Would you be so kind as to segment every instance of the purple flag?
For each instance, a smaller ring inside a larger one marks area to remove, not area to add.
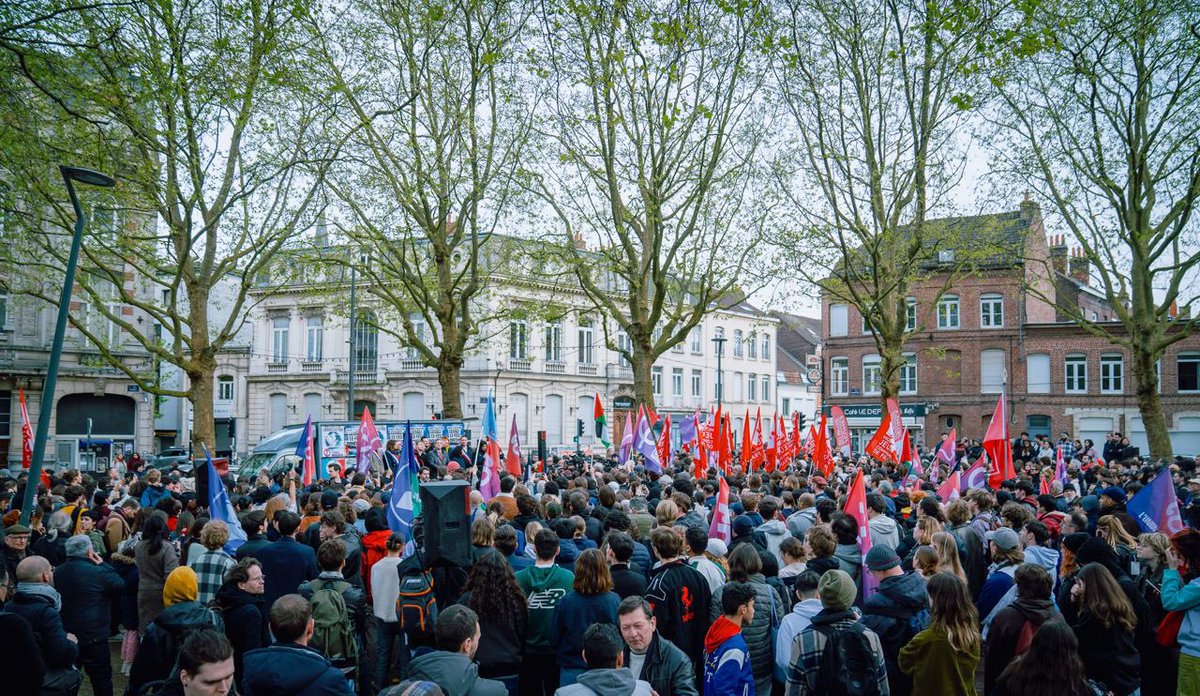
[[[637,452],[643,455],[646,470],[661,474],[662,469],[659,457],[656,439],[647,419],[639,412],[639,420],[637,426],[637,432],[635,436],[635,448]]]
[[[632,452],[634,440],[632,411],[628,411],[625,426],[622,435],[622,439],[620,444],[619,457],[620,463],[623,464],[629,460]]]

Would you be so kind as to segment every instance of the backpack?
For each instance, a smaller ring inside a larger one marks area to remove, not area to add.
[[[820,660],[820,667],[814,693],[832,696],[879,696],[880,692],[876,676],[876,667],[874,655],[863,625],[858,621],[842,631],[813,625],[815,629],[827,638]]]
[[[314,624],[314,629],[310,645],[318,649],[335,665],[346,664],[354,665],[358,654],[358,650],[343,592],[351,586],[348,582],[340,580],[331,583],[320,579],[311,581],[313,592],[310,602]]]
[[[1029,649],[1033,638],[1038,628],[1031,621],[1026,620],[1023,625],[1017,640],[1013,657],[1025,654]]]
[[[438,606],[434,590],[434,579],[428,570],[422,570],[418,572],[409,572],[401,575],[396,608],[397,618],[401,628],[409,638],[419,640],[432,639],[434,626],[438,615]]]

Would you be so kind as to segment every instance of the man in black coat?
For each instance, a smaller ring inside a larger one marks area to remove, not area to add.
[[[254,557],[261,563],[266,580],[264,602],[269,608],[280,597],[294,592],[301,583],[316,578],[319,572],[316,560],[316,553],[311,547],[295,540],[301,518],[295,513],[288,511],[280,511],[275,516],[275,525],[281,537],[278,541],[267,544],[258,550]]]
[[[67,559],[56,571],[55,586],[62,599],[61,618],[65,629],[77,637],[80,660],[90,679],[96,696],[110,696],[113,692],[111,663],[108,644],[110,632],[112,602],[119,601],[125,582],[109,564],[103,562],[93,549],[90,539],[83,535],[69,537],[65,544]]]
[[[658,696],[698,696],[693,666],[687,655],[656,631],[657,623],[649,604],[642,597],[628,597],[622,601],[618,608],[618,623],[625,643],[624,656],[624,665],[633,671],[635,678],[649,683]]]
[[[261,510],[252,510],[241,517],[240,524],[248,539],[236,550],[236,561],[249,557],[257,558],[258,552],[270,542],[265,535],[266,525],[265,512]]]
[[[901,672],[897,660],[900,650],[916,633],[928,624],[929,601],[925,580],[915,572],[905,572],[900,568],[901,561],[895,551],[885,546],[873,546],[865,558],[866,571],[878,580],[878,591],[864,602],[862,623],[878,635],[883,649],[888,675],[890,693],[894,696],[906,696],[912,692],[912,680]]]
[[[30,626],[37,639],[37,646],[48,673],[73,668],[79,654],[76,636],[67,632],[64,628],[60,612],[62,598],[53,586],[55,571],[46,559],[39,556],[29,556],[19,563],[16,574],[19,590],[4,606],[7,610],[22,617]]]
[[[631,537],[623,532],[613,531],[608,534],[606,550],[609,567],[613,582],[613,591],[622,599],[633,596],[639,599],[645,594],[647,584],[645,576],[642,572],[633,570],[629,567],[629,560],[632,555],[635,545]]]

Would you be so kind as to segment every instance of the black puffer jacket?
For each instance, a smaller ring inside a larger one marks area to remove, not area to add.
[[[772,628],[777,628],[788,611],[786,603],[777,589],[768,584],[764,576],[760,574],[749,575],[749,582],[756,592],[754,618],[748,626],[743,626],[741,632],[749,651],[755,681],[756,693],[760,696],[767,696],[771,694],[775,646],[771,643]],[[724,585],[713,594],[709,616],[710,626],[721,614],[721,601]]]
[[[997,612],[988,630],[984,677],[984,693],[990,693],[999,677],[1015,655],[1018,640],[1026,622],[1031,622],[1035,630],[1047,621],[1057,617],[1061,620],[1057,609],[1050,599],[1043,600],[1018,598],[1013,603]]]
[[[658,696],[698,696],[693,666],[684,652],[656,632],[652,638],[638,679],[649,683]],[[627,645],[624,650],[624,665],[630,665],[630,651]]]
[[[901,648],[920,630],[924,629],[928,616],[921,614],[929,608],[929,600],[925,580],[914,571],[902,575],[883,578],[876,593],[864,602],[862,623],[879,636],[885,656],[890,692],[894,696],[906,696],[912,692],[912,680],[900,670],[897,660]]]
[[[108,563],[96,564],[84,557],[71,557],[56,571],[55,584],[62,598],[61,615],[65,630],[76,635],[81,646],[107,639],[110,635],[111,615],[111,606],[119,601],[126,584]]]
[[[227,583],[219,589],[212,605],[218,608],[224,620],[226,633],[234,649],[235,672],[239,681],[244,677],[243,658],[246,652],[271,645],[267,619],[268,609],[265,604],[264,595],[248,593],[231,583]]]
[[[138,694],[142,686],[152,681],[166,679],[175,662],[179,647],[189,631],[208,625],[223,630],[223,620],[214,612],[196,601],[178,603],[166,608],[149,626],[140,644],[137,655],[131,668],[127,694]]]

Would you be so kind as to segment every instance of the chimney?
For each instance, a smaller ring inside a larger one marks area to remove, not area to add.
[[[1063,274],[1067,274],[1067,257],[1068,249],[1065,243],[1065,237],[1061,235],[1050,237],[1050,243],[1049,252],[1051,262],[1056,273]]]
[[[579,250],[586,250],[587,248],[586,242],[584,240],[581,233],[577,232],[574,235],[573,240],[575,247]]]
[[[1071,277],[1081,284],[1087,286],[1090,282],[1090,262],[1081,249],[1075,249],[1072,254],[1069,265]]]
[[[1041,219],[1040,206],[1032,200],[1030,190],[1024,191],[1024,197],[1019,207],[1020,215],[1020,219],[1027,224],[1030,224]]]

